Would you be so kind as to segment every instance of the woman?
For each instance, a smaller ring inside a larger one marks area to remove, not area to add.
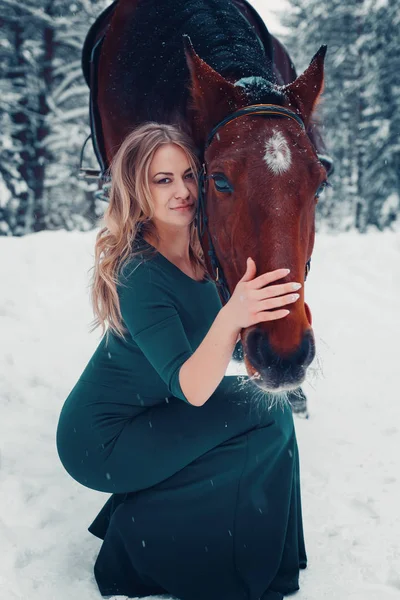
[[[103,227],[97,236],[92,294],[96,325],[108,329],[63,407],[57,431],[57,447],[62,464],[73,478],[89,488],[113,494],[88,530],[104,540],[95,565],[95,576],[102,595],[125,594],[133,597],[167,593],[184,600],[276,600],[298,589],[299,568],[307,566],[302,527],[297,446],[290,408],[255,407],[259,393],[235,376],[224,376],[241,329],[255,323],[283,318],[290,312],[282,307],[298,300],[292,292],[301,284],[269,284],[287,275],[285,268],[256,277],[256,265],[249,257],[245,273],[223,308],[214,283],[207,275],[195,227],[197,162],[190,140],[173,126],[148,123],[133,131],[122,144],[111,167],[112,189]]]

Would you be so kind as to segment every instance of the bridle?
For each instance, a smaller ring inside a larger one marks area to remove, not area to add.
[[[229,299],[231,295],[221,266],[217,257],[208,227],[208,218],[205,211],[205,199],[209,178],[205,161],[204,161],[200,172],[198,184],[198,200],[196,216],[196,224],[200,239],[205,230],[208,237],[209,255],[215,281],[218,287],[222,300],[226,303]],[[211,130],[204,147],[204,154],[213,141],[215,135],[223,126],[240,117],[248,115],[255,115],[287,117],[298,123],[305,132],[306,130],[304,123],[300,117],[292,111],[286,108],[277,105],[269,104],[258,104],[247,106],[238,110],[224,118]],[[311,257],[305,265],[305,281],[310,269]]]

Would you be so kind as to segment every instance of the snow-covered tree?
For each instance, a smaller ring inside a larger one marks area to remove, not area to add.
[[[2,155],[0,162],[0,221],[0,234],[18,235],[47,228],[89,228],[97,215],[90,186],[77,178],[80,148],[89,132],[88,105],[88,90],[83,78],[80,65],[82,45],[90,24],[106,5],[104,1],[77,0],[72,4],[66,0],[27,0],[23,3],[16,0],[0,0],[2,23],[0,74],[2,93],[0,100],[1,147]]]
[[[56,159],[49,167],[47,185],[49,201],[48,227],[64,227],[71,229],[75,227],[86,228],[92,224],[98,214],[98,208],[94,200],[93,191],[96,187],[78,179],[78,166],[81,147],[90,130],[89,125],[89,100],[88,89],[83,77],[81,67],[81,53],[84,40],[91,23],[105,7],[108,3],[101,1],[78,0],[72,3],[67,0],[54,0],[56,12],[68,23],[57,28],[55,35],[57,46],[54,66],[52,91],[48,99],[51,110],[49,117],[51,133],[48,142],[52,152]],[[87,153],[90,160],[89,146]],[[94,154],[92,160],[95,165]]]
[[[1,167],[2,178],[11,195],[11,205],[2,206],[6,219],[6,226],[2,229],[12,228],[14,235],[21,235],[27,232],[42,229],[44,213],[42,203],[43,198],[45,149],[40,142],[46,135],[45,117],[47,108],[43,88],[45,81],[43,77],[46,65],[39,67],[37,57],[41,53],[40,42],[37,38],[34,19],[28,19],[21,12],[18,6],[10,6],[9,10],[3,18],[3,45],[6,51],[3,58],[1,71],[5,92],[1,99],[2,115],[2,140],[3,149]]]
[[[18,235],[47,228],[90,228],[103,209],[93,199],[95,185],[78,180],[78,164],[81,147],[89,132],[88,91],[81,72],[81,53],[84,40],[90,25],[112,0],[0,0],[0,235]],[[400,2],[357,0],[351,3],[331,0],[329,7],[317,0],[290,0],[291,8],[282,18],[289,32],[284,40],[299,72],[305,68],[320,45],[327,44],[325,93],[319,111],[328,148],[337,163],[331,191],[327,191],[317,206],[319,221],[341,230],[356,227],[363,232],[370,224],[382,229],[390,225],[399,215],[400,179],[400,62],[398,48],[400,17]],[[86,162],[96,165],[94,154],[89,154]]]
[[[289,32],[285,41],[294,61],[300,68],[304,68],[320,44],[328,44],[324,98],[322,108],[326,140],[336,163],[336,171],[333,180],[334,190],[321,201],[318,210],[333,228],[344,229],[354,226],[364,232],[369,225],[375,225],[381,228],[390,224],[399,210],[395,200],[398,193],[398,162],[396,166],[399,109],[395,91],[399,84],[398,32],[399,16],[399,2],[388,5],[384,2],[377,3],[370,0],[357,0],[351,3],[344,3],[340,0],[331,0],[329,8],[318,0],[291,0],[291,9],[283,18]]]
[[[368,12],[368,27],[370,34],[369,52],[367,53],[368,71],[371,76],[365,106],[365,136],[368,147],[367,158],[363,175],[365,195],[368,207],[368,222],[381,229],[391,224],[399,212],[400,182],[400,63],[399,52],[400,2],[384,4],[371,1]]]

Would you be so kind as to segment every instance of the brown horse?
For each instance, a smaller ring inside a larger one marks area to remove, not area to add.
[[[114,8],[99,56],[95,102],[101,124],[106,162],[110,161],[125,135],[136,125],[149,120],[179,124],[192,134],[204,159],[204,212],[198,214],[198,219],[207,218],[207,226],[199,221],[201,239],[209,272],[215,274],[217,265],[222,301],[227,299],[222,283],[230,294],[244,273],[247,256],[252,256],[260,273],[284,267],[292,269],[286,281],[304,281],[314,244],[315,205],[327,179],[327,173],[307,132],[313,112],[323,87],[324,46],[318,51],[307,70],[290,84],[278,85],[271,57],[250,23],[245,19],[233,0],[119,0]],[[310,311],[304,300],[304,286],[300,298],[291,308],[291,314],[283,319],[254,326],[242,331],[242,341],[247,371],[261,389],[275,393],[296,388],[304,381],[306,370],[315,354]]]

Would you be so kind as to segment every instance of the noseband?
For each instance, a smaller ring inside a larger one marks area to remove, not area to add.
[[[204,161],[200,172],[198,186],[198,200],[196,216],[196,224],[200,238],[206,230],[209,248],[208,253],[212,267],[214,279],[219,289],[222,298],[225,303],[228,301],[231,295],[221,266],[217,257],[208,227],[208,219],[205,209],[205,198],[209,179],[205,162]],[[229,115],[219,122],[211,131],[205,144],[204,153],[212,142],[215,135],[223,126],[240,117],[248,115],[277,116],[289,118],[297,122],[305,132],[305,126],[301,118],[292,111],[281,106],[270,104],[259,104],[245,107]],[[311,257],[307,262],[305,268],[305,281],[310,268]]]

